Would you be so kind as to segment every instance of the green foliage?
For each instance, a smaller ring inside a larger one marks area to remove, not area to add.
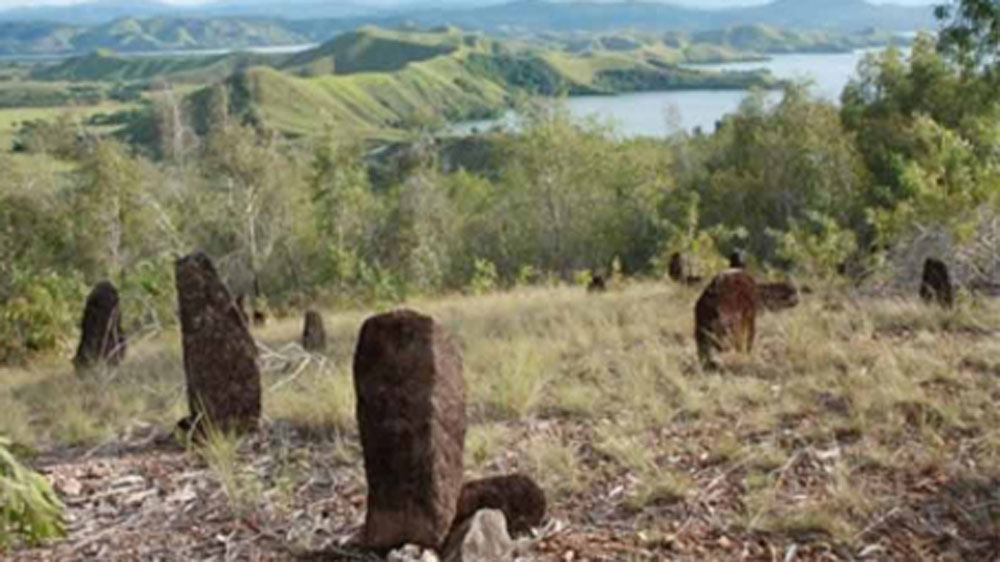
[[[833,218],[822,216],[816,213],[808,213],[805,222],[793,221],[787,231],[768,231],[777,240],[777,257],[789,264],[794,271],[809,279],[830,281],[837,275],[838,267],[857,251],[857,243],[854,233],[838,224]]]
[[[811,99],[802,86],[789,86],[780,103],[769,107],[761,96],[749,97],[737,113],[726,118],[718,132],[710,138],[693,141],[694,150],[684,147],[677,160],[685,166],[680,171],[682,187],[698,194],[699,229],[723,228],[718,234],[747,235],[744,249],[763,261],[772,261],[777,257],[774,239],[766,235],[767,229],[787,231],[794,221],[803,221],[811,212],[833,217],[842,224],[861,222],[862,209],[852,208],[867,185],[865,168],[851,137],[843,128],[836,110],[828,104]],[[681,208],[682,217],[690,213],[689,209]],[[688,225],[687,238],[694,237]]]
[[[59,537],[64,534],[62,519],[63,507],[50,485],[44,477],[22,465],[13,455],[10,450],[12,443],[5,438],[0,437],[0,551],[20,539],[30,545],[35,545],[47,539]]]
[[[15,267],[5,272],[9,277],[3,285],[3,292],[0,296],[0,363],[24,359],[27,354],[54,350],[62,344],[75,325],[74,319],[83,295],[81,284],[76,277]]]
[[[990,0],[957,0],[936,7],[936,15],[945,25],[941,33],[941,48],[966,66],[973,67],[983,64],[996,65],[995,55],[1000,43],[1000,5]]]
[[[475,270],[470,285],[471,292],[476,295],[482,295],[496,290],[498,286],[498,273],[495,265],[487,260],[479,259],[475,259]]]

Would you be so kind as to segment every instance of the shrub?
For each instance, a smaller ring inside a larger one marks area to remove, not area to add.
[[[6,547],[18,537],[30,544],[34,545],[46,539],[62,536],[64,532],[61,516],[63,508],[51,487],[44,477],[20,464],[10,451],[11,442],[0,436],[0,550]]]

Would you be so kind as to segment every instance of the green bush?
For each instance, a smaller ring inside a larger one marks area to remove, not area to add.
[[[11,442],[0,436],[0,552],[19,538],[28,544],[33,545],[49,538],[61,537],[64,533],[62,518],[63,506],[47,481],[39,474],[23,466],[10,451]]]
[[[22,359],[30,354],[54,350],[71,335],[74,325],[75,311],[83,304],[83,295],[80,282],[76,277],[51,273],[28,272],[15,269],[12,273],[5,294],[0,294],[0,363]]]

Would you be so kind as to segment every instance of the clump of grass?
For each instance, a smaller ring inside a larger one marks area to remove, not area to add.
[[[654,465],[638,473],[636,486],[625,499],[625,505],[634,510],[638,510],[655,505],[676,503],[684,500],[691,487],[691,480],[687,476]]]
[[[571,442],[566,442],[550,431],[527,440],[523,445],[521,455],[529,472],[553,498],[560,499],[583,490],[587,482],[587,476],[584,468],[581,464],[581,458],[579,446]]]
[[[224,492],[231,510],[235,516],[242,517],[253,511],[260,502],[263,492],[261,481],[253,471],[240,463],[239,452],[244,440],[239,436],[208,426],[203,439],[197,446],[197,452],[207,464]]]
[[[475,384],[471,385],[472,402],[482,404],[488,412],[502,419],[522,419],[533,414],[542,402],[547,384],[554,374],[559,355],[543,342],[531,339],[519,339],[500,345],[493,344],[490,351],[475,355],[478,375],[472,376]]]
[[[511,432],[509,428],[499,423],[487,423],[472,426],[468,429],[465,442],[465,466],[474,471],[480,471],[496,458],[499,452],[509,444]]]
[[[308,378],[302,379],[295,385],[286,385],[267,397],[266,404],[268,414],[271,418],[286,420],[312,433],[326,435],[338,433],[353,432],[356,427],[356,398],[351,374],[344,368],[326,370],[317,368]]]

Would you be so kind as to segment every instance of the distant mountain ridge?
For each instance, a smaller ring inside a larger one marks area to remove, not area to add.
[[[30,13],[40,17],[55,13],[49,6],[0,13],[0,55],[79,54],[97,48],[109,48],[125,52],[188,49],[242,48],[325,42],[339,33],[370,25],[386,28],[432,28],[447,25],[496,33],[532,33],[581,31],[600,32],[626,29],[649,31],[707,31],[748,24],[761,24],[775,27],[853,32],[871,29],[899,31],[933,28],[935,24],[931,6],[915,7],[871,4],[865,0],[777,0],[765,5],[732,9],[696,9],[645,0],[614,2],[595,0],[574,1],[518,0],[503,4],[485,4],[462,9],[430,8],[324,18],[307,14],[348,13],[362,9],[351,3],[331,5],[313,0],[287,0],[280,11],[286,18],[266,17],[256,13],[276,10],[278,5],[268,0],[229,0],[196,8],[180,8],[154,2],[136,3],[108,0],[62,8],[61,15],[74,23],[23,21],[16,19]],[[119,17],[100,24],[80,24],[100,14],[140,13],[139,17]],[[248,11],[244,16],[220,15],[234,10]]]

